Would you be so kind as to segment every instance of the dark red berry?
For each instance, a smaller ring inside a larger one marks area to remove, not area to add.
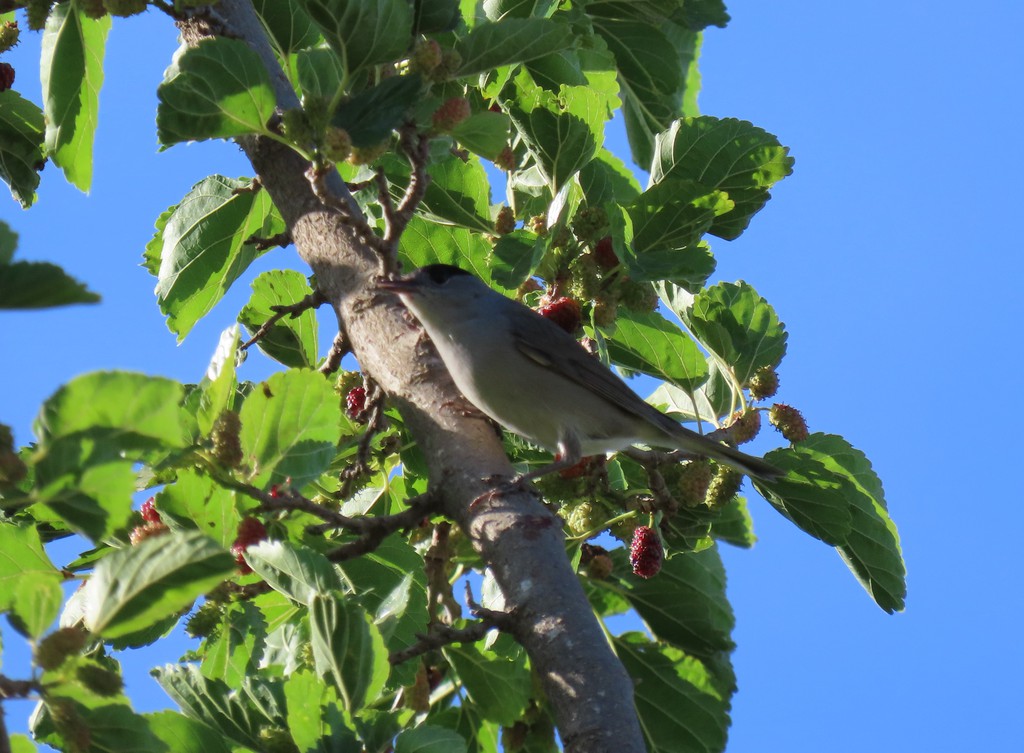
[[[447,100],[439,106],[432,116],[432,123],[435,130],[444,133],[449,131],[469,117],[471,113],[471,108],[468,100],[462,97],[455,97]]]
[[[540,314],[571,334],[575,334],[581,324],[581,310],[578,302],[568,297],[562,297],[543,306],[538,310]]]
[[[275,484],[270,487],[269,492],[269,496],[272,498],[278,498],[282,496],[282,493],[279,485]]]
[[[494,162],[496,167],[505,172],[510,172],[516,168],[517,160],[515,153],[510,146],[505,146],[495,159]]]
[[[352,388],[346,395],[346,411],[350,418],[356,419],[364,412],[366,405],[366,389],[361,386]]]
[[[4,62],[0,62],[0,92],[9,90],[13,84],[15,79],[15,69],[8,63]]]
[[[130,543],[135,546],[146,540],[146,539],[167,534],[170,530],[167,525],[161,522],[149,522],[144,525],[135,527],[130,531],[129,536]]]
[[[651,578],[660,571],[663,560],[663,545],[657,532],[649,526],[640,526],[635,529],[630,549],[630,562],[634,575],[643,578]]]
[[[151,523],[159,523],[163,521],[160,514],[154,507],[154,497],[150,497],[141,505],[141,514],[144,520]]]
[[[619,264],[619,260],[614,251],[613,244],[611,236],[604,236],[594,245],[594,258],[597,263],[602,269],[607,270],[613,269]]]
[[[247,548],[267,538],[267,532],[262,522],[255,518],[247,517],[240,522],[236,539],[231,548],[231,552],[235,559],[241,573],[247,574],[253,571],[244,558],[244,553]]]
[[[500,105],[496,102],[494,102],[488,108],[490,112],[498,113],[502,112]]]

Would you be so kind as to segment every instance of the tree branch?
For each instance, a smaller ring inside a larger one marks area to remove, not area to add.
[[[337,312],[364,372],[371,374],[403,416],[412,435],[422,449],[445,514],[460,525],[495,576],[511,612],[509,632],[525,647],[551,704],[567,753],[641,753],[645,749],[632,698],[632,682],[613,652],[566,557],[561,523],[531,492],[519,491],[491,496],[488,502],[471,509],[469,503],[489,489],[481,479],[514,475],[501,444],[485,421],[443,410],[458,394],[435,352],[418,347],[419,331],[407,327],[397,297],[368,293],[381,259],[376,241],[354,227],[353,219],[365,219],[340,177],[333,171],[312,181],[305,176],[309,165],[291,149],[267,138],[249,137],[238,140],[284,219],[301,257],[313,268],[320,288]],[[195,44],[208,35],[225,34],[247,41],[265,63],[281,109],[298,107],[294,91],[278,64],[261,25],[248,0],[221,0],[216,10],[225,27],[217,29],[209,18],[184,20],[179,24],[186,42]],[[426,369],[432,379],[416,378]]]
[[[307,310],[317,308],[327,302],[326,297],[319,291],[315,291],[295,303],[287,305],[274,305],[270,307],[274,313],[253,335],[250,339],[240,346],[240,350],[244,351],[267,335],[276,323],[286,316],[294,319]]]

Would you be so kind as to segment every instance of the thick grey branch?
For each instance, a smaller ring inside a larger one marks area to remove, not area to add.
[[[318,287],[335,309],[362,368],[372,376],[402,413],[429,463],[431,477],[443,499],[443,511],[466,531],[503,590],[508,611],[514,615],[508,629],[527,650],[553,708],[565,749],[571,753],[641,753],[645,748],[633,705],[631,680],[611,650],[567,558],[560,521],[525,490],[501,494],[471,508],[471,502],[489,489],[481,478],[513,475],[498,438],[485,421],[444,408],[459,397],[433,349],[424,347],[419,329],[410,326],[396,298],[368,292],[379,265],[378,254],[347,218],[362,216],[340,177],[333,170],[320,185],[334,196],[330,203],[319,200],[305,174],[309,166],[289,148],[263,138],[246,138],[239,141],[285,220],[298,251],[317,275]],[[248,41],[260,55],[271,74],[282,110],[298,106],[295,96],[280,69],[248,0],[223,0],[215,7],[226,28],[213,28],[210,20],[195,19],[179,23],[186,40],[193,45],[209,35],[226,34]]]

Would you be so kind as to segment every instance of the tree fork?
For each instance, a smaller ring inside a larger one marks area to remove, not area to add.
[[[421,332],[410,327],[396,298],[375,296],[369,292],[380,259],[341,212],[319,200],[306,176],[308,165],[296,152],[266,138],[246,137],[238,140],[284,218],[300,256],[316,273],[319,287],[335,311],[363,368],[377,381],[405,417],[411,432],[424,450],[433,483],[443,497],[443,511],[463,528],[495,575],[513,615],[509,629],[526,650],[540,675],[566,749],[572,753],[640,753],[646,750],[633,703],[633,684],[608,642],[567,559],[561,525],[535,495],[522,490],[494,496],[486,503],[471,508],[471,502],[489,489],[482,479],[513,474],[502,447],[487,422],[445,408],[459,396],[435,352],[420,347]],[[246,40],[261,57],[273,81],[279,108],[298,107],[298,102],[272,52],[262,26],[248,0],[223,0],[210,11],[178,22],[186,43],[194,45],[207,37],[221,35]],[[324,180],[329,191],[357,218],[361,213],[336,171]]]

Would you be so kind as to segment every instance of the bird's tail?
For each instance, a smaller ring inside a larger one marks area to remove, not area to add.
[[[745,474],[763,481],[772,481],[784,475],[785,472],[761,459],[742,452],[730,446],[702,438],[700,449],[694,448],[692,444],[681,449],[698,453],[733,467]]]

